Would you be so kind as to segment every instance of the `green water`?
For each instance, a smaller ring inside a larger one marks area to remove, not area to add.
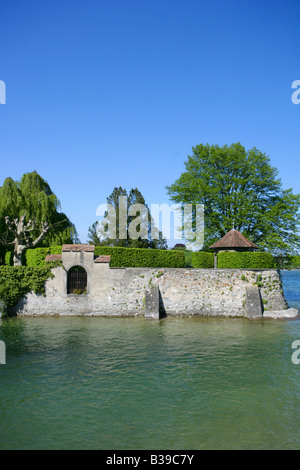
[[[0,339],[6,342],[6,365],[0,365],[0,449],[140,449],[300,449],[300,366],[292,363],[292,342],[300,338],[300,321],[251,321],[240,319],[200,319],[166,318],[158,322],[135,318],[56,318],[14,318],[2,321],[0,328]]]

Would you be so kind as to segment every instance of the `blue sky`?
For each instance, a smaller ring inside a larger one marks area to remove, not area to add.
[[[284,188],[292,187],[295,193],[300,193],[300,106],[292,103],[292,82],[300,79],[300,0],[275,1],[189,0],[84,0],[37,1],[29,0],[0,0],[0,79],[6,83],[6,105],[0,105],[0,151],[1,163],[0,186],[8,175],[17,180],[26,172],[35,170],[47,181],[61,202],[62,209],[75,224],[82,242],[86,241],[88,228],[96,219],[96,207],[104,202],[115,186],[138,187],[144,196],[148,205],[170,203],[165,188],[179,177],[184,168],[184,162],[194,146],[201,143],[224,145],[240,141],[247,149],[255,147],[270,156],[272,164],[278,169]]]

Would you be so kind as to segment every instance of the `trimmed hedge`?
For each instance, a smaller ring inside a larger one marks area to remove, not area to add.
[[[110,267],[140,267],[161,268],[166,267],[179,268],[183,268],[190,265],[190,257],[193,268],[214,269],[214,253],[210,252],[188,252],[184,250],[167,250],[117,247],[101,246],[95,246],[95,256],[106,255],[111,255]],[[218,268],[223,269],[272,269],[276,267],[275,260],[271,254],[266,252],[229,252],[218,252]],[[52,246],[30,249],[27,250],[24,258],[27,267],[41,267],[45,266],[45,258],[47,254],[62,254],[62,246]],[[5,265],[12,265],[13,257],[12,251],[5,254]],[[299,266],[300,257],[293,255],[293,263],[294,267]],[[189,257],[187,261],[187,253]]]
[[[95,256],[106,255],[111,255],[110,267],[173,267],[186,267],[185,251],[151,249],[129,248],[119,247],[97,246],[95,248]],[[52,246],[30,249],[26,250],[24,263],[25,263],[27,267],[34,267],[45,266],[45,258],[47,254],[62,254],[62,246]]]
[[[27,249],[25,255],[25,262],[26,266],[30,267],[34,267],[45,266],[45,261],[46,255],[51,254],[61,254],[62,252],[62,246],[52,246],[48,247],[43,247],[39,248]]]
[[[168,267],[179,268],[186,267],[184,251],[168,250],[134,248],[95,246],[95,256],[106,255],[111,255],[110,267],[142,267],[159,268]]]
[[[264,252],[218,252],[218,268],[223,269],[229,268],[230,269],[273,269],[275,266],[275,262],[273,257],[270,253]]]
[[[196,252],[192,253],[192,266],[195,268],[204,268],[208,269],[210,268],[214,268],[214,253],[208,252]]]
[[[13,266],[13,251],[7,251],[5,254],[4,260],[4,264],[7,266]]]

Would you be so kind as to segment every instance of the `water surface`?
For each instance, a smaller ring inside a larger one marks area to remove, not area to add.
[[[0,328],[0,339],[5,341],[7,349],[7,364],[0,367],[0,449],[7,449],[231,449],[300,449],[300,367],[291,362],[292,342],[300,338],[300,321],[279,321],[275,320],[251,321],[244,319],[166,318],[158,322],[139,318],[70,318],[56,317],[52,318],[14,318],[2,321]],[[300,278],[288,273],[283,275],[284,286],[293,303],[299,301]]]

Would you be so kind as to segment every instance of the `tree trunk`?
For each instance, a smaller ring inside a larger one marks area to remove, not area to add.
[[[27,246],[23,245],[16,244],[14,250],[14,256],[13,260],[14,266],[22,266],[22,257],[24,250],[26,247]]]
[[[39,244],[44,238],[50,227],[47,221],[42,222],[42,226],[41,231],[38,237],[32,242],[30,234],[34,230],[35,226],[35,222],[31,220],[26,224],[25,222],[26,212],[19,219],[15,219],[11,222],[8,216],[5,217],[5,221],[9,231],[13,233],[15,237],[14,241],[6,244],[14,244],[14,266],[22,266],[22,255],[24,250],[28,248],[33,248]]]

